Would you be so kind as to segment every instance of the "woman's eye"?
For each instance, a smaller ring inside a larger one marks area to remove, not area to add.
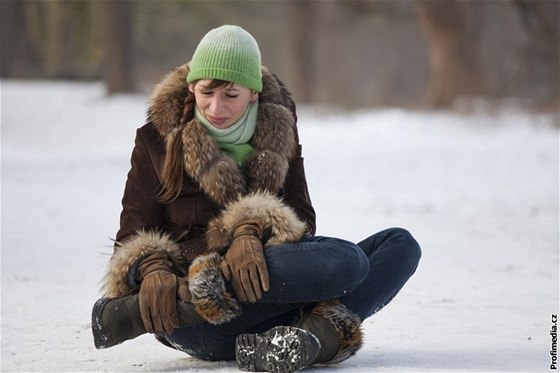
[[[210,96],[214,93],[211,91],[201,91],[201,94],[205,96]]]
[[[234,99],[238,97],[238,95],[234,95],[226,94],[226,98],[227,97],[231,99]]]

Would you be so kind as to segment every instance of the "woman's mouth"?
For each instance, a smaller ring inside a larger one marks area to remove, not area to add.
[[[207,119],[214,125],[218,126],[222,125],[227,122],[228,118],[226,117],[220,117],[208,116]]]

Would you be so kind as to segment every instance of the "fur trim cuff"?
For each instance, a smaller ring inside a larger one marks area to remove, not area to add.
[[[307,227],[305,223],[301,221],[291,207],[287,206],[279,197],[265,192],[256,192],[240,198],[240,199],[227,205],[220,215],[209,222],[208,226],[207,237],[208,247],[219,252],[229,245],[233,237],[233,229],[240,224],[246,221],[258,220],[265,231],[270,231],[270,236],[265,245],[266,247],[279,244],[299,241],[305,233]]]
[[[130,272],[139,258],[155,252],[162,251],[169,253],[171,257],[179,257],[179,247],[167,234],[151,231],[140,231],[135,235],[122,243],[116,242],[115,250],[110,260],[108,270],[103,280],[102,291],[104,297],[115,298],[132,294],[135,289],[131,286],[130,277]]]
[[[312,314],[318,315],[328,320],[335,328],[340,338],[340,347],[337,353],[332,360],[328,361],[327,364],[333,364],[341,362],[349,358],[353,355],[361,348],[363,341],[363,334],[360,328],[361,322],[359,316],[349,310],[337,300],[333,301],[327,301],[321,302],[312,310]]]
[[[190,266],[188,277],[189,289],[192,297],[191,302],[199,315],[212,324],[221,324],[231,320],[241,314],[241,310],[237,301],[227,292],[224,281],[219,266],[221,259],[219,255],[214,253],[197,257]]]

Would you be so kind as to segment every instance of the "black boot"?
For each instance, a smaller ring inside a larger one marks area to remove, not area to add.
[[[92,328],[95,347],[99,349],[111,347],[121,343],[127,340],[133,339],[147,332],[144,326],[139,309],[139,294],[135,294],[118,298],[101,298],[94,305],[92,313]],[[194,309],[194,305],[181,302],[177,302],[177,309],[180,325],[184,326],[197,324],[205,321]]]
[[[348,309],[337,300],[318,303],[310,312],[304,315],[292,326],[281,326],[275,327],[262,334],[244,334],[237,337],[236,342],[236,360],[239,369],[247,371],[263,371],[283,373],[290,373],[317,364],[331,364],[343,361],[354,355],[361,346],[363,337],[360,328],[361,321],[359,317]]]
[[[279,373],[291,373],[311,365],[317,357],[321,346],[317,338],[311,333],[297,327],[283,326],[277,326],[261,334],[243,334],[238,336],[236,340],[236,359],[239,370],[248,371],[263,371]]]

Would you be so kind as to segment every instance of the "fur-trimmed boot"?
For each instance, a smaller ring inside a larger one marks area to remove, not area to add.
[[[359,317],[348,309],[337,300],[318,303],[310,312],[304,315],[292,327],[282,326],[275,327],[264,333],[258,334],[244,334],[237,337],[236,342],[236,359],[239,370],[247,371],[265,371],[279,373],[290,373],[317,364],[332,364],[344,361],[354,354],[361,347],[362,341],[361,323]]]
[[[296,322],[296,326],[312,333],[317,337],[321,344],[321,348],[319,353],[313,364],[333,364],[341,362],[349,358],[357,352],[362,345],[363,335],[360,328],[361,322],[359,316],[349,310],[337,300],[319,302],[309,313],[304,315]]]
[[[92,328],[95,347],[98,349],[108,348],[147,333],[140,314],[139,305],[139,293],[133,295],[117,298],[101,298],[94,305],[92,313]],[[177,305],[177,311],[180,325],[184,326],[197,324],[205,321],[195,310],[192,304],[184,303],[178,300]]]

